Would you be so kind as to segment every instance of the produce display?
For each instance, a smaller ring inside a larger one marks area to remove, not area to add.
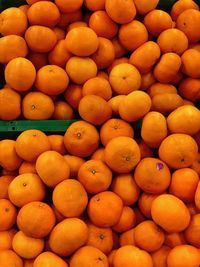
[[[169,11],[160,9],[163,4],[156,0],[62,0],[49,1],[27,0],[27,4],[3,10],[0,14],[0,62],[2,69],[4,84],[0,92],[0,121],[23,120],[33,121],[44,120],[77,120],[70,124],[63,135],[58,133],[50,134],[32,127],[22,132],[14,139],[4,138],[0,143],[0,267],[200,267],[200,261],[200,116],[199,104],[200,98],[200,14],[198,1],[186,0],[170,1],[174,3]]]

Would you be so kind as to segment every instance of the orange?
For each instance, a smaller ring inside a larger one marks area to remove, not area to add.
[[[167,258],[170,251],[170,248],[166,246],[162,246],[159,250],[156,251],[151,254],[154,266],[155,267],[167,267]]]
[[[14,178],[14,176],[8,175],[4,175],[0,177],[0,186],[1,190],[0,195],[0,199],[8,199],[8,189],[9,185],[12,181]]]
[[[138,205],[139,209],[146,218],[150,218],[152,217],[151,214],[151,210],[152,204],[154,200],[159,195],[154,194],[150,194],[143,192],[140,196],[140,197],[138,201]]]
[[[83,27],[87,27],[88,26],[86,22],[82,21],[74,21],[76,22],[72,22],[71,25],[70,23],[67,29],[67,31],[69,31],[75,28]]]
[[[120,236],[120,247],[128,245],[133,245],[133,246],[135,245],[134,234],[135,228],[131,228],[133,229],[123,232]]]
[[[22,105],[22,110],[24,118],[30,120],[46,120],[51,118],[53,114],[55,106],[54,108],[54,105],[53,100],[47,95],[40,92],[30,92],[23,98]]]
[[[121,102],[125,97],[127,95],[119,95],[112,97],[108,102],[110,105],[112,109],[112,112],[114,117],[119,115],[119,107]]]
[[[143,0],[134,0],[135,5],[138,13],[143,15],[144,14],[145,14],[155,9],[159,1],[160,0],[153,0],[149,1]]]
[[[67,102],[72,108],[77,109],[80,101],[82,97],[82,87],[78,85],[74,84],[70,84],[67,88],[67,89],[64,93],[64,97]]]
[[[109,39],[111,39],[115,37],[118,31],[118,27],[116,23],[110,18],[106,12],[102,10],[99,10],[91,14],[89,21],[89,27],[95,31],[98,36],[103,37]]]
[[[106,146],[110,140],[111,140],[116,137],[123,136],[125,136],[133,138],[134,136],[134,131],[130,124],[122,120],[118,119],[111,119],[106,122],[105,122],[101,128],[100,133],[100,138],[103,145]]]
[[[69,104],[64,101],[56,101],[55,104],[55,109],[53,115],[53,119],[58,120],[73,120],[74,116],[74,112],[72,108]]]
[[[116,59],[120,58],[125,55],[127,51],[126,50],[122,45],[119,40],[117,36],[116,38],[112,39],[113,47],[114,45],[115,57]]]
[[[68,265],[63,259],[59,257],[55,254],[51,252],[46,252],[48,251],[41,253],[34,261],[34,267],[44,267],[48,265],[50,267],[55,267],[53,266],[60,267],[68,267]]]
[[[15,224],[17,215],[17,211],[15,207],[9,200],[5,199],[0,199],[0,213],[1,217],[0,226],[0,231],[3,231],[10,230],[14,224]]]
[[[9,198],[10,200],[15,206],[20,207],[24,206],[24,205],[33,201],[41,201],[44,199],[45,195],[45,191],[46,191],[43,183],[39,176],[36,174],[30,173],[26,173],[18,176],[13,179],[9,186],[8,191]]]
[[[87,193],[82,184],[78,181],[74,179],[67,179],[69,180],[65,180],[60,183],[54,188],[52,197],[53,203],[55,207],[60,213],[66,217],[79,217],[84,211],[86,207],[88,202],[88,198]],[[67,203],[67,205],[64,204]]]
[[[147,91],[151,98],[153,98],[155,95],[160,94],[169,93],[173,94],[177,94],[177,90],[176,87],[170,84],[166,84],[157,82],[153,84],[149,87]]]
[[[5,79],[8,85],[12,88],[18,91],[26,91],[30,89],[32,87],[36,77],[36,71],[34,65],[27,59],[20,57],[12,59],[6,66],[5,71]]]
[[[65,41],[65,44],[68,51],[77,56],[89,56],[93,54],[98,49],[99,43],[98,38],[96,34],[93,30],[88,27],[79,27],[71,30],[67,33]]]
[[[105,148],[101,148],[103,147],[99,148],[92,154],[91,159],[95,160],[99,160],[103,162],[105,162],[104,155]]]
[[[199,66],[200,52],[194,49],[189,49],[185,51],[182,56],[182,71],[186,74],[192,78],[199,78],[200,76]],[[195,59],[193,60],[191,60],[191,57]]]
[[[105,3],[105,8],[107,13],[114,22],[121,24],[125,24],[130,22],[135,18],[136,14],[136,9],[133,1],[131,0],[106,0]],[[122,11],[123,9],[123,13]]]
[[[168,164],[168,166],[172,168],[177,169],[183,168],[191,166],[195,159],[196,159],[198,151],[198,147],[195,141],[191,136],[184,134],[172,134],[170,135],[164,139],[159,148],[159,156],[164,162]]]
[[[170,233],[179,232],[185,230],[188,226],[190,222],[190,214],[185,204],[178,198],[170,194],[162,194],[155,199],[152,204],[151,211],[152,217],[155,223],[160,226],[166,231]]]
[[[133,20],[133,21],[127,24],[121,26],[119,30],[119,40],[123,46],[127,49],[131,51],[133,51],[143,44],[148,41],[148,32],[144,24],[137,20]],[[134,42],[131,41],[134,40]]]
[[[121,199],[118,195],[113,192],[109,191],[105,191],[97,194],[92,197],[89,202],[87,211],[90,219],[93,224],[100,227],[110,227],[115,225],[119,220],[121,216],[123,209],[123,203]],[[109,214],[109,216],[102,216],[102,214]]]
[[[82,119],[94,125],[100,125],[104,123],[106,121],[111,118],[112,114],[112,110],[108,102],[106,102],[106,100],[99,96],[95,95],[85,95],[80,101],[78,109],[80,115]]]
[[[29,173],[35,173],[35,174],[37,173],[35,167],[35,163],[27,162],[28,161],[23,161],[20,167],[19,168],[19,176],[20,174]]]
[[[200,34],[198,30],[200,23],[200,13],[198,10],[192,9],[188,9],[184,11],[178,16],[176,23],[176,27],[180,30],[185,33],[188,38],[189,42],[194,43],[200,40]]]
[[[142,91],[134,91],[126,96],[121,102],[119,108],[119,112],[120,116],[122,119],[127,121],[130,122],[136,121],[142,118],[150,111],[151,105],[152,104],[151,99],[148,94]]]
[[[9,35],[7,36],[1,37],[0,42],[0,63],[2,64],[6,64],[11,60],[18,57],[26,57],[28,53],[28,49],[27,45],[25,41],[21,36],[15,35]],[[15,49],[13,50],[12,48],[14,45]]]
[[[114,257],[114,267],[119,267],[123,266],[130,267],[132,266],[137,267],[145,266],[146,267],[153,267],[153,264],[152,259],[149,253],[136,247],[131,245],[126,245],[128,246],[124,246],[118,249]]]
[[[136,216],[134,211],[131,207],[127,206],[124,206],[122,212],[121,216],[117,224],[115,224],[112,228],[115,232],[122,233],[129,230],[134,227],[134,226],[136,223]]]
[[[97,148],[99,144],[99,135],[95,127],[92,125],[84,121],[78,121],[73,123],[73,124],[69,126],[64,136],[64,143],[66,148],[68,152],[75,156],[82,157],[86,157],[92,154]]]
[[[113,267],[113,262],[115,254],[117,250],[118,249],[115,249],[113,250],[109,253],[108,258],[109,267]]]
[[[16,233],[13,239],[12,244],[13,250],[21,257],[27,259],[32,259],[36,257],[43,251],[44,247],[44,241],[43,239],[39,239],[33,238],[27,236],[21,231],[20,231]]]
[[[139,146],[141,155],[141,159],[148,157],[152,157],[153,155],[153,153],[151,149],[143,140],[139,139],[138,141],[137,139],[137,142]]]
[[[169,83],[174,77],[178,72],[181,66],[181,59],[177,54],[170,52],[172,53],[166,53],[162,56],[160,60],[157,64],[154,70],[154,75],[157,80],[162,83]]]
[[[51,28],[55,26],[59,21],[60,17],[60,13],[59,10],[55,4],[49,1],[39,1],[30,6],[28,10],[27,15],[29,22],[30,25],[37,25],[46,26]]]
[[[78,173],[78,179],[82,185],[83,185],[87,192],[92,194],[96,194],[103,191],[106,191],[109,187],[111,183],[112,179],[112,173],[110,169],[106,166],[106,164],[99,160],[89,160],[81,165],[81,166]]]
[[[192,216],[190,223],[187,229],[185,230],[184,235],[187,242],[192,245],[198,248],[200,247],[199,236],[200,219],[200,215],[198,214],[196,214]]]
[[[110,73],[114,67],[123,63],[129,63],[129,59],[126,57],[122,57],[118,58],[114,59],[114,60],[111,65],[107,68],[107,71],[110,75]]]
[[[4,88],[0,90],[0,119],[3,120],[15,120],[20,116],[21,112],[21,98],[20,94],[16,92],[16,91],[9,88]],[[11,100],[12,98],[12,102]]]
[[[85,83],[88,80],[92,78],[96,77],[97,73],[97,66],[95,62],[90,58],[86,57],[71,57],[68,61],[66,65],[66,70],[72,82],[73,82],[80,85]]]
[[[55,151],[47,151],[43,153],[37,158],[36,165],[36,169],[38,174],[46,185],[50,187],[55,187],[56,185],[64,180],[68,179],[70,174],[70,169],[66,161],[63,156],[59,153]]]
[[[198,79],[187,78],[182,80],[179,87],[179,91],[180,95],[188,100],[195,102],[200,100],[200,93],[199,86],[200,82],[199,79]]]
[[[190,267],[197,266],[198,266],[200,261],[200,257],[198,249],[192,246],[188,245],[181,245],[172,249],[169,253],[167,259],[167,265],[168,267],[181,266],[181,265]]]
[[[51,207],[45,203],[43,202],[35,201],[27,204],[22,207],[19,211],[17,217],[17,224],[19,229],[25,234],[30,237],[37,238],[42,238],[46,236],[50,233],[54,226],[56,222],[55,214],[54,213]],[[44,227],[41,227],[41,223],[42,225]]]
[[[170,187],[169,189],[171,193],[179,198],[185,202],[192,202],[194,199],[196,190],[198,185],[199,179],[199,177],[197,173],[193,170],[189,168],[181,168],[183,169],[176,170],[172,175],[172,177]]]
[[[180,245],[185,244],[186,244],[185,238],[184,237],[184,233],[182,232],[176,232],[172,233],[166,233],[165,240],[165,245],[170,246],[168,247],[173,248]]]
[[[105,6],[105,0],[96,0],[95,2],[92,0],[84,0],[84,3],[87,8],[92,11],[103,10]]]
[[[16,229],[12,228],[12,229],[5,231],[0,231],[0,251],[5,250],[13,249],[12,248],[12,242],[13,238],[17,231]]]
[[[19,5],[19,9],[23,11],[26,16],[29,8],[29,5],[28,4],[25,4],[20,6]]]
[[[71,13],[76,11],[80,9],[82,6],[84,0],[68,0],[67,2],[64,0],[56,0],[55,3],[62,13]]]
[[[67,162],[68,166],[69,164],[70,170],[70,178],[77,178],[78,172],[80,168],[85,161],[85,160],[79,157],[74,156],[70,155],[65,155],[64,157]]]
[[[129,62],[133,65],[143,74],[147,73],[152,69],[153,65],[157,62],[160,57],[161,53],[160,54],[160,49],[157,43],[156,43],[152,41],[149,41],[145,43],[138,48],[131,54]]]
[[[86,245],[88,246],[92,246],[100,250],[107,255],[107,254],[111,252],[113,245],[113,233],[111,228],[106,228],[98,227],[93,224],[89,222],[87,224],[89,232],[88,239]]]
[[[172,93],[164,93],[156,94],[156,95],[152,97],[152,110],[155,111],[162,113],[164,115],[168,114],[175,110],[179,107],[184,105],[184,101],[179,95],[174,92]]]
[[[68,85],[69,81],[68,75],[67,74],[62,68],[55,65],[47,65],[43,67],[37,72],[37,75],[35,83],[36,88],[40,91],[46,94],[53,95],[57,95],[63,93],[66,89]]]
[[[128,63],[122,63],[118,65],[112,68],[112,69],[109,76],[109,81],[114,91],[118,94],[122,94],[126,95],[134,91],[139,89],[141,85],[141,76],[139,72],[135,67]]]
[[[49,52],[53,49],[57,42],[57,38],[55,33],[54,32],[54,31],[49,28],[44,26],[34,25],[35,26],[30,26],[27,30],[25,34],[25,39],[30,49],[34,52],[45,53]]]
[[[26,130],[20,134],[16,140],[15,148],[18,155],[23,159],[29,162],[33,162],[36,161],[36,160],[40,154],[46,151],[50,150],[50,143],[47,136],[41,131],[39,130]]]
[[[136,246],[148,252],[154,252],[161,248],[161,247],[163,244],[165,239],[165,235],[163,230],[152,221],[150,219],[139,224],[135,227],[134,234],[134,238]]]
[[[157,36],[162,32],[165,30],[172,28],[172,19],[168,13],[162,10],[155,9],[155,10],[150,11],[144,18],[144,24],[146,27],[149,33],[153,35],[153,36]]]
[[[179,15],[183,12],[188,9],[194,9],[199,10],[199,6],[192,0],[178,0],[177,3],[176,1],[172,7],[171,12],[171,16],[174,21],[176,21]]]
[[[154,148],[158,148],[162,141],[166,138],[168,133],[167,124],[166,118],[161,114],[161,113],[153,111],[146,114],[143,120],[141,130],[141,136],[144,141],[149,147]]]
[[[88,95],[95,95],[99,96],[103,98],[107,101],[112,97],[112,89],[108,81],[104,78],[99,77],[95,77],[90,79],[84,83],[82,91],[83,96]]]
[[[200,112],[197,108],[190,105],[185,105],[181,107],[180,107],[175,110],[169,115],[167,119],[168,129],[169,129],[171,133],[182,133],[190,135],[193,135],[197,133],[200,129]]]
[[[56,35],[58,42],[61,40],[64,40],[66,35],[64,30],[58,27],[54,27],[53,30]]]
[[[66,50],[65,40],[61,39],[63,40],[58,41],[58,42],[53,49],[49,52],[48,57],[49,63],[52,65],[56,65],[63,68],[65,67],[67,62],[71,56],[71,54],[70,52]],[[46,63],[45,65],[47,65]]]
[[[50,142],[51,146],[51,148],[52,150],[57,152],[61,154],[62,155],[66,154],[66,149],[64,145],[64,137],[61,135],[49,135],[48,138]]]
[[[117,175],[113,180],[112,185],[112,191],[118,195],[122,200],[125,206],[126,205],[132,205],[137,202],[138,199],[140,194],[140,190],[131,174],[125,174],[127,175],[122,174],[121,175]]]
[[[142,80],[141,87],[140,89],[144,91],[145,91],[151,87],[155,82],[156,84],[156,80],[154,76],[152,71],[149,72],[141,75]]]
[[[98,266],[98,265],[102,267],[109,267],[108,262],[108,260],[105,254],[100,250],[92,246],[83,246],[83,247],[77,250],[73,255],[70,260],[70,267],[76,267],[81,266],[85,267],[90,265],[88,264],[92,264],[92,266]]]
[[[0,251],[0,265],[3,267],[9,267],[13,266],[18,267],[23,267],[23,262],[21,258],[12,250],[2,250],[4,251]]]
[[[188,39],[187,37],[181,30],[177,29],[173,28],[175,29],[168,29],[162,32],[159,36],[157,40],[157,42],[162,52],[165,53],[173,52],[179,54],[177,55],[181,55],[184,51],[188,49]]]
[[[1,35],[5,36],[7,35],[11,35],[13,34],[22,36],[26,30],[28,26],[27,18],[23,11],[21,9],[14,7],[10,7],[1,12],[0,17],[0,22],[1,20],[0,27],[0,31]]]
[[[163,162],[158,159],[154,158],[145,158],[140,161],[135,170],[134,177],[137,184],[144,192],[154,194],[158,194],[162,193],[167,189],[169,185],[171,180],[171,176],[170,171],[167,165]]]
[[[135,141],[130,137],[122,136],[121,136],[113,138],[106,146],[105,149],[105,161],[108,166],[114,171],[118,173],[128,173],[133,170],[140,160],[141,154],[140,156],[140,151],[139,147]]]
[[[100,69],[104,69],[110,66],[110,64],[114,61],[115,57],[115,54],[114,47],[111,41],[110,40],[103,37],[99,37],[98,39],[99,41],[99,45],[97,50],[92,56],[92,58],[96,64],[99,70]]]
[[[22,160],[16,152],[16,147],[15,149],[16,143],[16,141],[7,139],[3,139],[5,140],[0,141],[0,163],[1,167],[5,168],[6,170],[11,171],[17,170],[20,166],[22,162]]]
[[[68,218],[57,224],[52,231],[49,237],[49,245],[51,250],[55,253],[60,256],[68,256],[75,252],[76,250],[86,244],[88,237],[88,232],[89,232],[86,224],[81,220],[77,218]]]

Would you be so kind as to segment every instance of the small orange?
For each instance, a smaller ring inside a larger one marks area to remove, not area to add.
[[[123,232],[120,236],[120,247],[128,245],[131,245],[135,246],[134,234],[135,228],[131,228],[133,229]]]
[[[154,158],[144,158],[144,159],[140,161],[135,170],[134,177],[137,184],[144,192],[154,194],[159,194],[164,192],[168,187],[170,185],[171,177],[170,171],[167,165],[163,162],[158,159]]]
[[[12,242],[13,238],[17,231],[16,229],[12,228],[12,229],[5,231],[0,231],[0,251],[5,250],[13,249],[12,248]]]
[[[116,137],[109,141],[105,148],[105,161],[108,166],[114,171],[118,173],[128,173],[133,170],[140,160],[141,154],[140,156],[140,151],[139,147],[135,141],[135,140],[130,137],[122,136],[118,136],[120,137]]]
[[[163,243],[171,248],[173,248],[180,245],[186,244],[186,241],[184,237],[184,233],[182,232],[176,232],[172,233],[166,233],[165,238],[165,242]]]
[[[133,20],[133,21],[127,24],[122,25],[119,30],[119,40],[124,47],[125,48],[128,50],[133,51],[143,44],[148,41],[148,32],[144,24],[141,22],[137,20]],[[134,42],[131,41],[134,40]],[[121,9],[120,12],[121,14]]]
[[[137,185],[133,177],[133,175],[129,174],[123,175],[125,174],[120,174],[122,175],[118,175],[113,179],[112,186],[112,191],[118,195],[122,200],[124,204],[125,205],[130,206],[128,205],[132,205],[136,203],[139,197],[140,193],[140,189]]]
[[[106,164],[99,160],[90,160],[81,165],[81,166],[78,173],[78,179],[85,188],[88,193],[95,194],[99,193],[108,189],[111,183],[112,179],[112,173],[110,169],[106,166]]]
[[[87,223],[87,224],[89,232],[88,239],[86,245],[95,247],[100,250],[107,255],[107,254],[111,252],[113,245],[113,233],[111,228],[106,228],[98,227],[93,224],[90,222]]]
[[[32,173],[36,174],[37,173],[35,167],[35,163],[27,162],[28,161],[23,161],[20,167],[19,168],[19,175],[26,173]]]
[[[3,231],[11,229],[14,224],[15,224],[17,215],[17,210],[13,204],[9,200],[5,199],[0,199],[0,214],[1,218],[0,225],[0,231]]]
[[[157,82],[153,84],[152,84],[150,88],[149,87],[147,91],[151,98],[153,98],[155,95],[160,94],[169,93],[173,94],[177,94],[177,90],[176,87],[171,84],[166,84]]]
[[[67,88],[67,89],[64,93],[64,97],[67,102],[68,103],[69,103],[72,108],[77,109],[80,101],[82,97],[82,87],[78,85],[74,84],[70,84]]]
[[[9,198],[10,200],[15,206],[20,207],[24,206],[24,205],[33,201],[41,201],[44,199],[45,195],[46,192],[45,187],[40,178],[37,174],[30,173],[26,173],[18,176],[14,178],[12,182],[10,184],[8,190]]]
[[[50,187],[55,187],[56,185],[64,180],[68,179],[70,174],[70,169],[66,161],[63,156],[59,153],[55,151],[47,151],[43,153],[37,158],[36,165],[36,169],[38,174],[46,185]]]
[[[200,52],[194,49],[189,49],[185,51],[182,56],[182,71],[186,74],[192,78],[199,78],[200,76],[199,66]],[[195,60],[191,60],[191,56],[193,58],[195,58]]]
[[[92,11],[103,10],[104,10],[105,6],[105,0],[96,0],[95,2],[92,0],[84,0],[84,3],[87,8]]]
[[[151,254],[154,266],[155,267],[167,267],[167,258],[170,251],[170,248],[166,246],[162,246],[160,249],[155,252],[154,252]]]
[[[135,5],[138,13],[143,15],[144,14],[145,14],[155,9],[159,1],[160,0],[153,0],[149,1],[143,0],[134,0]]]
[[[199,87],[200,83],[199,79],[198,79],[187,78],[182,80],[179,86],[179,91],[180,95],[188,100],[195,102],[200,100],[200,91]]]
[[[161,159],[162,160],[166,163],[167,163],[169,167],[176,169],[187,167],[191,166],[195,159],[196,159],[198,151],[198,147],[196,142],[195,141],[191,136],[184,134],[172,134],[170,135],[164,139],[159,148],[159,155]]]
[[[143,249],[148,252],[154,252],[161,248],[161,247],[163,244],[165,239],[165,235],[163,230],[152,221],[150,219],[139,224],[135,227],[134,234],[134,238],[136,246],[137,246],[142,249]]]
[[[64,40],[66,35],[64,30],[58,27],[54,27],[53,30],[56,35],[58,42],[61,40]]]
[[[76,11],[80,9],[82,6],[84,0],[68,0],[67,4],[65,0],[56,0],[55,3],[62,13],[71,13]]]
[[[179,232],[185,230],[188,226],[190,222],[190,214],[185,204],[178,198],[170,194],[162,194],[156,198],[153,202],[152,204],[151,211],[152,217],[155,223],[160,226],[166,231],[170,233]]]
[[[70,23],[67,29],[67,33],[68,32],[71,30],[75,28],[84,27],[88,27],[87,23],[84,21],[74,21],[76,22],[72,22],[71,25]]]
[[[123,99],[125,99],[126,95],[119,95],[112,97],[108,102],[110,105],[112,109],[113,117],[115,117],[119,115],[119,107]]]
[[[194,9],[199,10],[199,6],[192,0],[178,0],[177,3],[176,1],[172,7],[171,12],[171,16],[174,21],[176,21],[179,15],[183,12],[188,9]]]
[[[79,157],[74,156],[70,155],[65,155],[64,157],[67,162],[68,166],[69,164],[70,170],[70,178],[77,178],[78,172],[83,163],[85,163],[85,160]]]
[[[95,62],[90,58],[86,57],[71,57],[68,61],[66,65],[66,70],[72,82],[77,83],[75,84],[81,85],[85,83],[88,80],[92,78],[96,77],[97,73],[97,66]]]
[[[101,147],[102,148],[99,148],[92,154],[91,159],[96,160],[102,160],[100,161],[105,162],[104,154],[105,148]]]
[[[55,104],[55,109],[53,115],[53,119],[58,120],[73,120],[74,116],[74,112],[72,108],[69,104],[64,101],[56,101]]]
[[[119,113],[121,118],[129,122],[137,121],[137,120],[141,119],[150,111],[151,107],[152,104],[151,99],[148,94],[142,91],[134,91],[126,96],[121,102],[119,108]]]
[[[181,266],[181,265],[190,267],[194,266],[198,266],[200,261],[200,257],[198,249],[192,246],[188,245],[181,245],[172,249],[169,253],[167,259],[167,266],[169,267],[173,267],[177,265]]]
[[[112,68],[110,73],[109,78],[110,83],[114,91],[118,94],[122,94],[126,95],[134,91],[139,89],[141,85],[141,76],[139,72],[135,67],[128,63],[122,63]]]
[[[93,196],[90,200],[88,206],[88,214],[91,221],[94,225],[101,227],[110,227],[115,225],[119,220],[121,216],[123,209],[123,203],[121,199],[118,195],[113,192],[109,191],[104,191]],[[102,213],[109,214],[109,216],[102,216]]]
[[[76,56],[89,56],[93,54],[93,53],[97,51],[99,45],[99,41],[97,36],[95,32],[91,28],[87,27],[77,27],[79,28],[75,28],[69,31],[66,36],[65,43],[67,50]]]
[[[62,258],[51,252],[46,252],[48,251],[41,253],[34,261],[34,267],[44,267],[49,265],[49,267],[54,267],[52,266],[61,267],[68,267],[68,265]],[[25,265],[24,267],[26,267]]]
[[[16,152],[16,141],[7,139],[3,139],[5,140],[0,141],[0,163],[1,167],[5,168],[6,170],[11,171],[17,170],[20,166],[22,162],[22,160]]]
[[[56,65],[63,68],[65,67],[67,62],[71,56],[71,54],[68,50],[67,52],[65,42],[63,39],[59,41],[58,42],[53,49],[49,52],[48,56],[48,60],[51,65]],[[46,63],[45,65],[47,65]]]
[[[14,178],[14,176],[8,175],[2,175],[4,176],[0,176],[0,189],[1,187],[0,195],[0,199],[6,199],[10,198],[8,196],[8,189],[9,185],[12,181]]]
[[[144,91],[147,91],[152,85],[156,83],[156,80],[154,76],[152,71],[148,72],[146,74],[142,74],[141,76],[142,80],[141,88],[140,89]]]
[[[103,124],[100,130],[100,138],[103,145],[106,146],[110,140],[111,140],[116,137],[123,136],[125,136],[133,138],[134,136],[134,131],[132,126],[128,123],[122,120],[118,119],[111,119],[109,120]]]
[[[112,228],[115,232],[122,233],[129,230],[134,227],[134,226],[136,223],[136,216],[134,211],[131,207],[127,206],[124,206],[122,212],[121,216],[117,224],[115,224]]]
[[[4,251],[0,251],[0,266],[7,267],[13,266],[18,267],[23,267],[23,262],[21,258],[12,250],[2,250]]]
[[[50,142],[51,146],[51,148],[52,150],[57,152],[61,154],[62,155],[66,154],[66,149],[64,145],[64,137],[61,135],[49,135],[48,138]]]
[[[190,223],[187,229],[185,230],[184,235],[187,242],[192,245],[198,248],[200,247],[199,236],[200,220],[200,214],[196,214],[192,216]]]
[[[143,192],[140,196],[139,200],[138,201],[138,205],[139,209],[146,218],[152,218],[151,213],[151,209],[153,201],[155,200],[158,195],[154,194],[150,194]]]

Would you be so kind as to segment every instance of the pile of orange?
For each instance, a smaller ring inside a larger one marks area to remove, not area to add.
[[[74,118],[79,119],[69,127],[64,135],[48,135],[38,130],[28,130],[21,133],[16,140],[0,140],[0,267],[183,267],[200,267],[200,255],[200,112],[198,105],[200,98],[200,15],[199,7],[193,0],[178,0],[173,6],[170,13],[157,9],[158,0],[61,0],[49,1],[27,0],[27,5],[5,9],[0,15],[0,63],[3,64],[6,84],[0,91],[0,120],[26,119],[33,120],[62,119],[66,120]],[[142,128],[134,127],[139,120]]]

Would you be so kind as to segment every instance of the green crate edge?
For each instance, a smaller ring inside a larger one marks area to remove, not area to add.
[[[33,129],[41,130],[42,131],[48,134],[61,134],[65,133],[65,132],[71,124],[77,121],[78,120],[42,120],[38,121],[22,120],[17,120],[15,121],[0,121],[0,140],[5,139],[11,139],[15,138],[22,132],[26,130]]]

